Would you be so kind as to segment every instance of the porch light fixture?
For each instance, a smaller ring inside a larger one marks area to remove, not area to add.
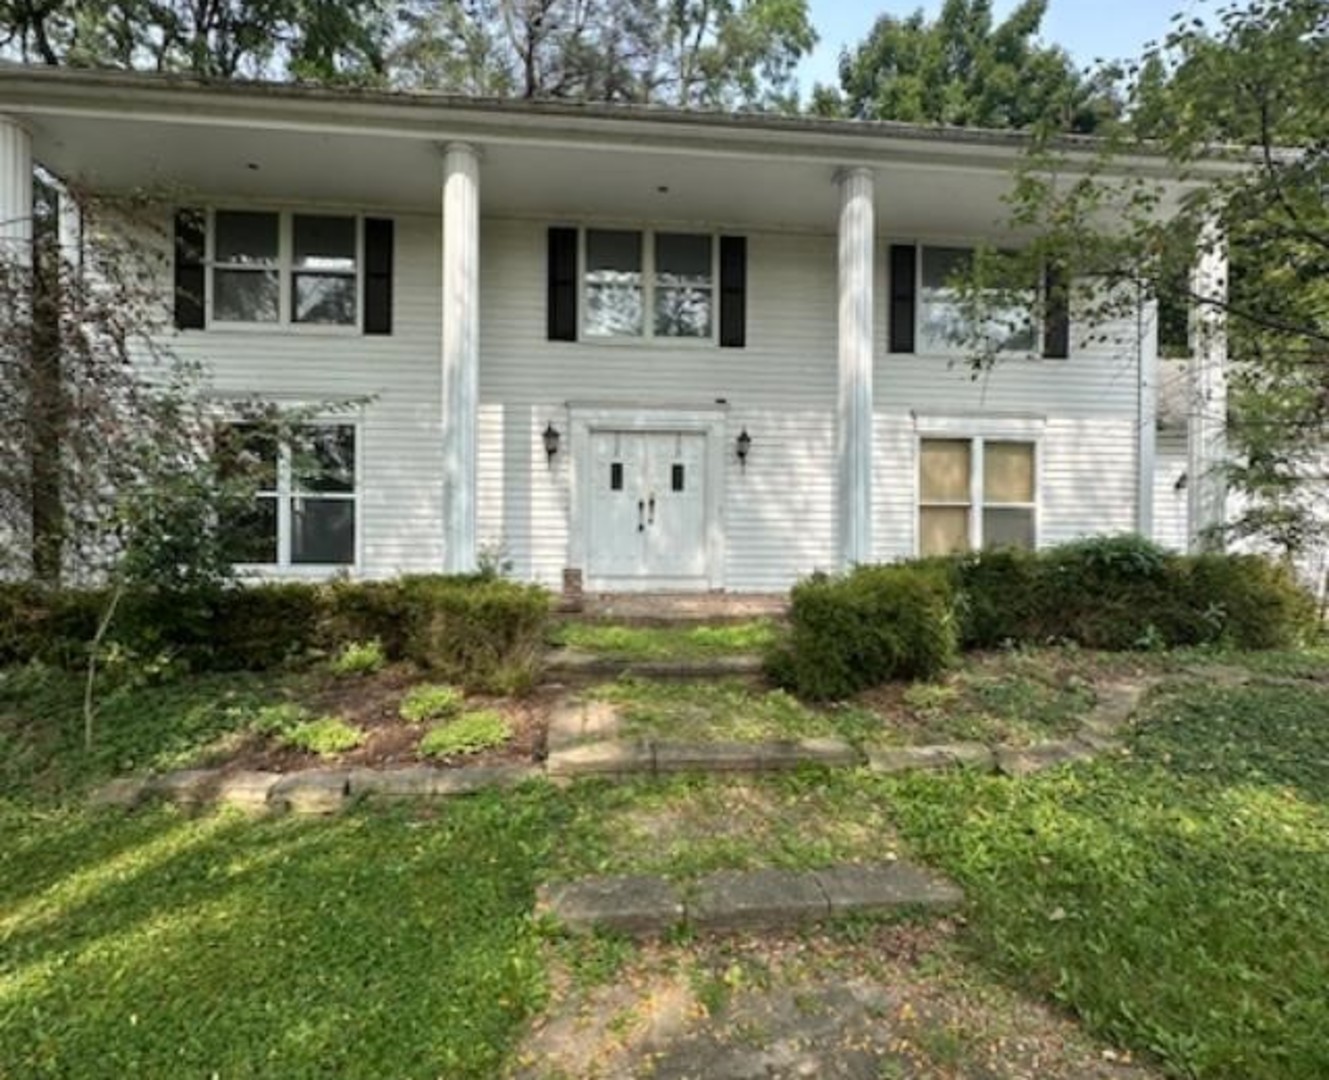
[[[745,469],[748,456],[752,443],[752,439],[745,427],[741,432],[736,441],[736,453],[741,468]]]
[[[549,466],[552,470],[553,459],[558,452],[561,436],[558,430],[553,427],[552,422],[549,422],[542,436],[544,448],[547,456]]]

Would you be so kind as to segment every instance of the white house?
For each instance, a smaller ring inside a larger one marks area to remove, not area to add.
[[[174,233],[171,347],[206,364],[217,397],[257,394],[291,402],[365,398],[356,411],[321,427],[322,473],[299,483],[281,452],[248,526],[248,563],[275,576],[463,571],[501,552],[517,576],[559,588],[569,570],[592,590],[782,591],[807,572],[994,543],[1047,545],[1090,534],[1157,530],[1155,351],[1150,318],[1095,328],[1051,304],[1038,332],[1012,336],[1009,358],[976,380],[943,332],[956,315],[946,279],[975,241],[1020,242],[999,225],[1022,140],[1011,134],[788,118],[190,81],[113,73],[0,67],[0,230],[24,230],[33,164],[101,191],[171,191],[175,205],[160,212],[164,236]],[[1193,477],[1222,452],[1221,334],[1211,334],[1190,375],[1210,403],[1191,448]],[[1221,486],[1190,484],[1191,522],[1222,511]],[[1157,173],[1163,163],[1140,159],[1131,167]]]

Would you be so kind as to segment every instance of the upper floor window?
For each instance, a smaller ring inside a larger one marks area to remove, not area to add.
[[[656,338],[712,340],[715,333],[715,244],[711,235],[627,230],[589,229],[585,231],[583,290],[585,336],[595,338]]]
[[[216,210],[212,216],[210,294],[211,323],[357,325],[361,259],[359,219],[351,216],[228,210]]]
[[[986,340],[998,351],[1032,353],[1036,347],[1036,329],[1033,316],[1039,298],[1036,286],[1015,294],[1003,289],[1000,295],[994,293],[979,325],[975,326],[953,282],[971,269],[974,255],[973,249],[954,247],[921,247],[920,252],[920,282],[918,302],[918,351],[925,353],[954,352],[976,337]]]

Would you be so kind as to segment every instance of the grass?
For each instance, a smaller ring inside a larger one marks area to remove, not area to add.
[[[725,782],[693,777],[623,783],[591,782],[578,786],[552,874],[563,877],[608,873],[617,874],[660,873],[682,881],[715,870],[774,866],[791,869],[820,867],[841,861],[882,861],[898,853],[888,807],[852,773],[809,770],[803,772]]]
[[[1100,673],[1099,658],[1094,654],[1071,654],[1064,650],[1043,650],[1032,652],[1013,652],[967,657],[954,672],[935,682],[888,686],[861,694],[858,703],[878,715],[883,722],[875,742],[891,745],[976,741],[992,744],[1022,745],[1070,736],[1093,706],[1095,698],[1090,679]]]
[[[950,872],[965,886],[973,906],[971,940],[976,955],[1022,987],[1061,1001],[1101,1035],[1159,1056],[1173,1076],[1298,1080],[1329,1076],[1329,995],[1329,753],[1329,691],[1278,686],[1235,689],[1201,685],[1159,696],[1134,740],[1132,758],[1048,773],[1018,784],[977,776],[915,777],[883,782],[903,834],[917,852]]]
[[[783,740],[816,737],[838,737],[860,740],[875,732],[881,723],[863,711],[849,708],[812,709],[782,690],[770,690],[739,679],[721,679],[702,682],[645,679],[628,677],[598,686],[590,693],[615,705],[622,716],[621,733],[623,737],[643,737],[686,742]]]
[[[743,654],[761,653],[775,641],[779,629],[771,620],[755,620],[726,626],[704,626],[638,627],[566,621],[551,632],[551,644],[582,652],[629,661],[701,660]]]
[[[489,1077],[496,1074],[525,1017],[541,1006],[545,993],[539,937],[530,916],[538,870],[556,832],[549,791],[531,789],[459,802],[437,819],[379,810],[324,821],[248,820],[230,814],[188,818],[163,809],[129,817],[0,805],[0,1072],[13,1077],[167,1076],[396,1077]]]

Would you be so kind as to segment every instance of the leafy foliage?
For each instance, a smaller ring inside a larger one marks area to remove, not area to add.
[[[946,0],[934,22],[929,22],[921,9],[908,16],[880,15],[865,41],[840,56],[841,96],[826,87],[817,87],[812,108],[824,115],[972,127],[1025,129],[1040,126],[1083,133],[1095,131],[1114,115],[1118,106],[1107,81],[1082,78],[1064,49],[1040,45],[1037,39],[1047,7],[1047,0],[1024,0],[1001,23],[994,20],[992,0]]]
[[[465,695],[454,686],[435,684],[420,684],[410,688],[401,701],[398,712],[400,717],[410,723],[422,723],[426,721],[455,717],[461,712],[465,701]]]
[[[503,745],[513,735],[507,719],[495,710],[474,710],[431,728],[420,741],[419,748],[421,754],[431,757],[448,757],[474,754]]]
[[[792,590],[787,641],[773,650],[768,667],[776,682],[812,700],[843,699],[862,689],[896,679],[931,678],[946,668],[955,655],[957,640],[952,589],[948,576],[932,566],[863,566],[841,577],[817,576],[801,582]]]
[[[364,733],[337,716],[325,716],[313,719],[298,721],[281,731],[277,736],[278,741],[284,746],[309,752],[321,756],[331,756],[356,748],[364,742]]]
[[[335,674],[345,676],[371,674],[382,669],[387,662],[387,658],[381,642],[377,638],[362,642],[351,641],[343,646],[330,663],[330,670]]]

